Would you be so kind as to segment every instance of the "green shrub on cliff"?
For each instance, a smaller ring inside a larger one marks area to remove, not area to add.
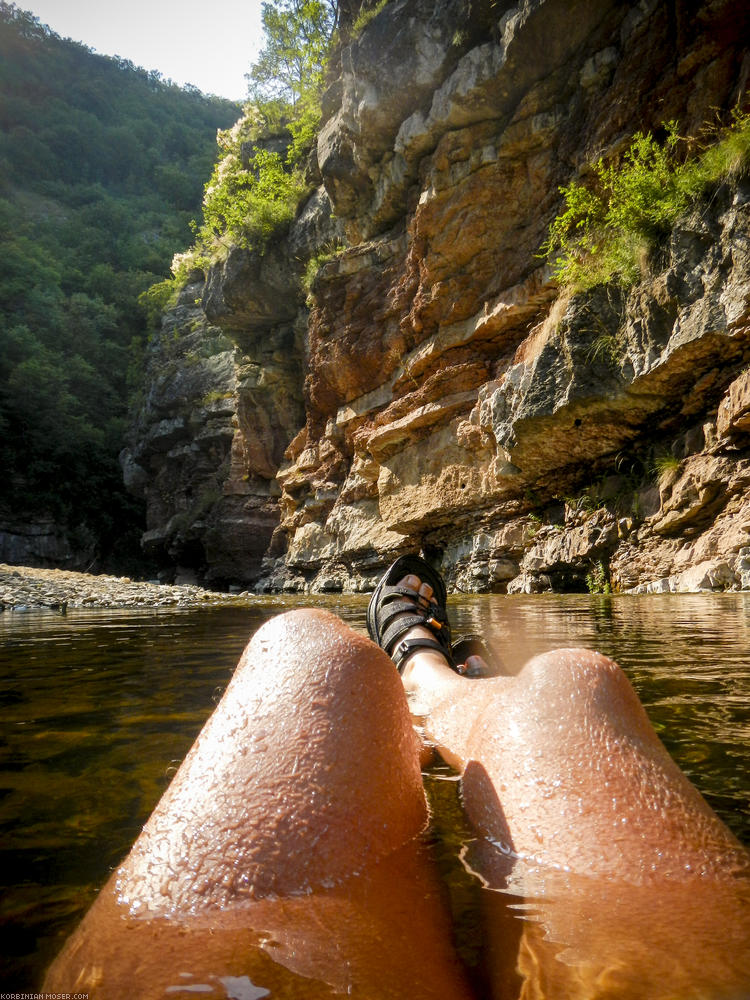
[[[326,264],[341,256],[345,248],[344,244],[338,240],[332,240],[323,246],[317,253],[310,257],[304,270],[301,282],[302,287],[309,296],[312,292],[313,287],[316,276],[321,268]]]
[[[336,21],[337,4],[320,0],[273,0],[264,4],[262,17],[266,43],[247,77],[250,100],[243,117],[232,129],[218,133],[219,157],[204,191],[203,224],[195,227],[197,239],[193,250],[176,258],[174,271],[179,278],[191,264],[208,265],[233,245],[262,251],[271,237],[289,223],[306,189],[303,165],[314,142],[321,115],[320,101],[326,60]]]
[[[390,0],[378,0],[371,7],[363,4],[352,26],[351,31],[352,36],[356,38],[360,35],[366,26],[383,10]]]
[[[138,295],[137,301],[146,317],[147,332],[152,333],[158,330],[164,313],[167,309],[176,303],[177,297],[178,285],[173,278],[168,278],[151,285]]]
[[[709,186],[730,179],[745,170],[750,160],[750,114],[736,112],[729,126],[718,133],[699,155],[684,160],[679,154],[683,144],[674,121],[665,124],[665,140],[660,144],[651,133],[637,133],[620,162],[607,164],[602,159],[593,165],[593,184],[589,186],[576,182],[559,189],[565,200],[565,209],[553,222],[540,252],[553,263],[555,279],[573,291],[582,291],[603,283],[615,281],[627,287],[639,280],[651,252],[669,233],[677,218],[702,196]]]
[[[206,186],[203,205],[203,224],[197,231],[196,254],[193,259],[206,263],[231,246],[239,246],[262,251],[271,236],[292,219],[299,200],[306,188],[299,166],[286,164],[280,153],[257,145],[247,158],[242,149],[247,143],[244,128],[235,128],[219,134],[219,143],[222,153]]]

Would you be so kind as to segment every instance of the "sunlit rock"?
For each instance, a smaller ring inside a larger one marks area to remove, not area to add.
[[[152,349],[148,392],[123,459],[129,484],[148,499],[148,543],[164,562],[196,570],[199,578],[275,590],[365,590],[398,552],[423,550],[442,567],[452,588],[471,591],[748,589],[750,533],[750,188],[740,178],[718,186],[704,203],[684,215],[644,264],[643,279],[626,292],[610,284],[573,296],[558,289],[538,251],[561,204],[560,187],[584,176],[598,157],[620,155],[634,134],[677,118],[682,134],[697,134],[705,122],[734,105],[743,84],[750,11],[737,0],[708,5],[694,18],[677,17],[668,4],[532,0],[517,5],[393,0],[339,50],[310,172],[311,190],[290,227],[261,254],[234,248],[208,272],[206,286],[188,286]]]

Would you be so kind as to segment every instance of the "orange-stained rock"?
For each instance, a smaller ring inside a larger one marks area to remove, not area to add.
[[[706,561],[719,560],[730,568],[710,577],[728,588],[747,585],[740,552],[750,541],[742,471],[750,455],[750,203],[745,181],[721,186],[677,222],[630,293],[604,286],[583,295],[560,294],[538,250],[562,202],[560,187],[584,176],[599,156],[617,159],[633,134],[675,118],[687,135],[735,104],[747,81],[746,52],[750,9],[738,0],[717,0],[690,16],[684,5],[538,0],[505,10],[486,2],[407,0],[387,6],[336,54],[338,78],[324,97],[325,113],[310,174],[316,187],[286,234],[261,257],[235,249],[208,276],[203,308],[230,336],[235,351],[222,354],[231,407],[210,429],[195,386],[183,395],[160,375],[171,349],[165,340],[156,349],[151,397],[162,401],[144,412],[127,467],[149,502],[149,543],[165,557],[196,565],[206,577],[272,589],[368,589],[395,553],[424,548],[441,563],[451,585],[477,590],[630,588],[670,579]],[[668,454],[682,466],[668,489],[657,481],[659,464]],[[306,261],[324,254],[305,299],[299,280]]]
[[[734,437],[740,437],[744,434],[750,434],[750,368],[738,377],[729,387],[718,409],[716,431],[719,439]]]

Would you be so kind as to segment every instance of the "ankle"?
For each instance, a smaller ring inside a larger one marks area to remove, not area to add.
[[[408,659],[401,670],[402,681],[407,692],[437,690],[457,677],[447,660],[440,652],[427,649],[414,652]],[[417,632],[415,628],[415,637]]]

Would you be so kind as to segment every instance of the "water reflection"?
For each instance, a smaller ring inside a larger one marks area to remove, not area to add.
[[[493,956],[488,972],[493,1000],[513,1000],[517,997],[630,1000],[641,997],[650,1000],[720,1000],[745,997],[750,989],[750,883],[741,880],[736,883],[697,882],[640,886],[560,872],[526,869],[518,862],[511,869],[487,842],[475,842],[467,853],[472,872],[483,881],[483,907],[486,953]]]
[[[246,609],[214,608],[197,612],[70,612],[65,618],[52,614],[0,614],[0,702],[3,714],[0,756],[0,922],[5,955],[4,984],[15,989],[36,987],[42,970],[130,846],[227,683],[248,636],[270,615],[301,602],[295,599],[268,599]],[[564,596],[460,599],[453,612],[457,631],[488,631],[502,648],[505,665],[514,672],[534,653],[561,646],[586,645],[616,658],[628,673],[668,749],[736,834],[750,843],[750,776],[750,595],[630,597]],[[471,835],[462,825],[456,807],[444,803],[436,813],[436,846],[449,886],[464,958],[480,984],[477,886],[449,867]],[[363,631],[366,597],[315,599]],[[439,772],[427,784],[456,788]],[[555,937],[555,955],[566,954]],[[582,910],[569,926],[585,919]]]

